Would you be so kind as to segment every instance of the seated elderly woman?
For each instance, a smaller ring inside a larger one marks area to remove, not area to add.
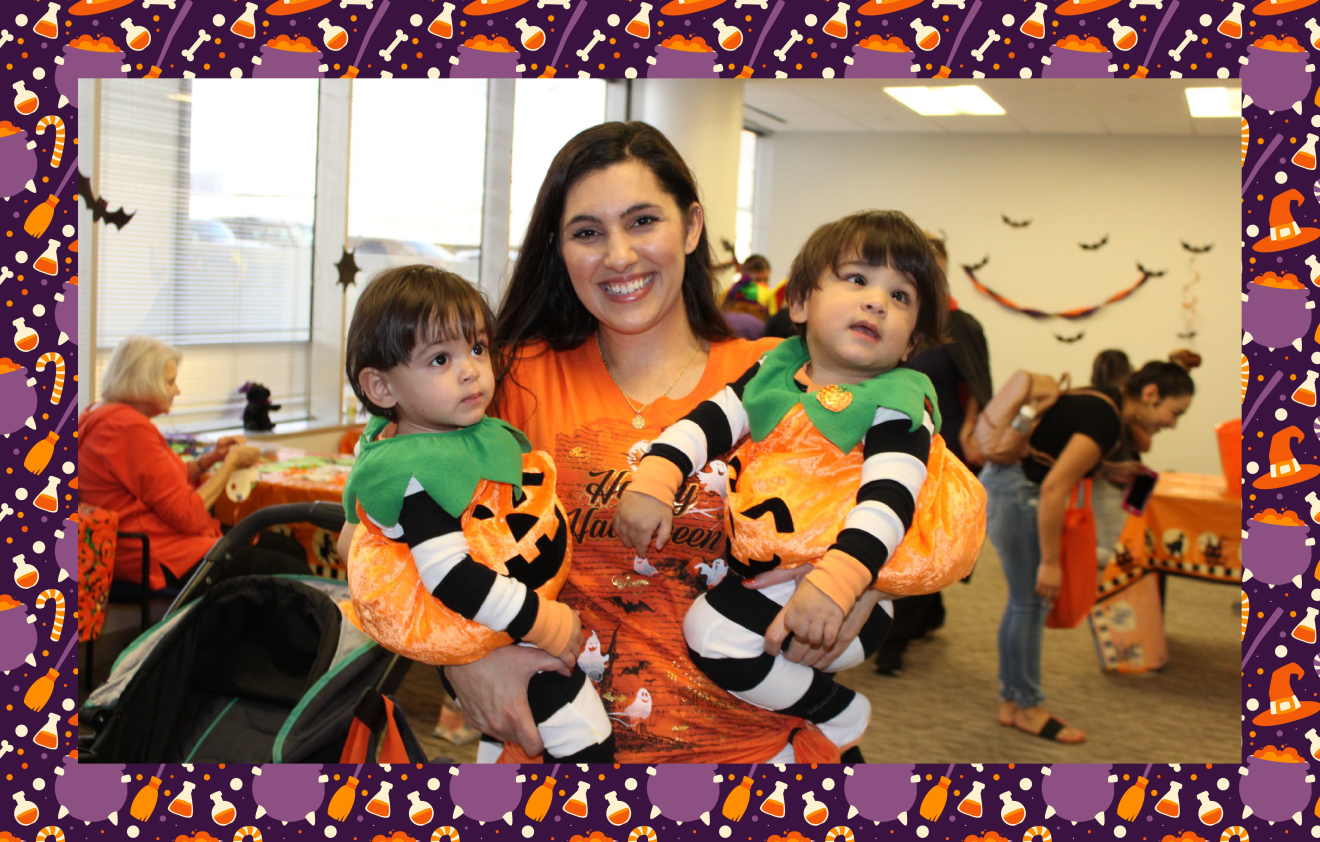
[[[79,417],[79,477],[82,503],[118,511],[121,531],[146,533],[150,544],[149,588],[155,592],[185,581],[221,534],[220,524],[208,513],[236,469],[255,465],[260,449],[245,444],[242,437],[223,437],[212,451],[189,463],[173,452],[151,418],[168,412],[180,391],[177,384],[181,352],[148,336],[129,336],[115,349],[102,376],[102,401],[84,410]],[[219,575],[226,577],[243,573],[309,573],[305,559],[259,547],[244,547]],[[140,541],[124,539],[118,543],[114,576],[119,595],[126,598],[143,584]],[[219,462],[219,468],[206,477],[206,471]]]

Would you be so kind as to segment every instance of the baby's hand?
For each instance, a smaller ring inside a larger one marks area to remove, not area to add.
[[[644,557],[648,554],[648,544],[655,535],[655,549],[660,550],[665,546],[671,534],[673,511],[672,505],[640,492],[626,491],[621,496],[613,521],[614,530],[624,545],[633,548],[637,555]]]
[[[584,646],[585,642],[581,624],[580,616],[577,610],[571,609],[572,619],[572,629],[566,646],[563,652],[558,653],[557,657],[571,670],[575,665],[577,656]]]
[[[766,634],[765,651],[774,657],[779,654],[784,641],[791,632],[799,642],[813,647],[831,648],[835,643],[844,618],[844,612],[840,606],[808,580],[803,579],[788,602],[775,618]]]

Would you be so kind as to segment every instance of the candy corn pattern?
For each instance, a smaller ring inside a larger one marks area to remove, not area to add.
[[[57,590],[52,588],[41,592],[36,601],[36,608],[42,609],[48,601],[53,599],[55,603],[55,613],[51,629],[51,641],[58,641],[61,635],[66,613],[66,601],[63,595]]]
[[[52,387],[51,398],[51,404],[59,404],[61,399],[65,381],[66,373],[65,361],[61,354],[52,351],[45,354],[39,359],[35,366],[37,372],[44,371],[48,362],[55,362],[55,379]]]
[[[65,124],[58,115],[50,115],[41,119],[37,125],[36,130],[36,135],[42,135],[48,126],[55,126],[55,137],[50,164],[51,167],[58,167],[61,162],[64,150],[66,134]]]

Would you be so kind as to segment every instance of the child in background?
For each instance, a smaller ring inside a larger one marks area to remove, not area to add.
[[[653,441],[620,502],[614,523],[617,534],[641,556],[669,540],[673,499],[684,477],[749,434],[751,438],[729,461],[727,527],[732,575],[695,601],[683,628],[693,660],[718,685],[752,705],[808,719],[844,752],[843,762],[861,762],[856,746],[870,721],[867,698],[834,683],[831,673],[855,664],[876,650],[891,622],[892,602],[882,602],[858,637],[825,671],[788,661],[780,652],[790,634],[812,647],[830,650],[853,603],[869,588],[910,527],[939,421],[932,384],[925,375],[898,366],[917,351],[940,340],[948,287],[924,233],[903,213],[871,210],[817,228],[795,259],[788,279],[787,302],[798,336],[785,341],[737,380]],[[808,565],[815,567],[800,580],[757,590],[745,589],[742,580],[776,567]]]
[[[362,435],[359,456],[345,487],[344,506],[349,523],[358,524],[348,559],[348,576],[355,613],[365,631],[387,649],[435,666],[468,663],[514,640],[539,647],[573,668],[584,640],[577,612],[554,599],[567,575],[571,554],[567,524],[554,490],[555,466],[547,454],[532,451],[522,432],[484,414],[505,364],[492,349],[487,327],[495,320],[481,293],[457,275],[423,264],[388,269],[370,282],[356,306],[348,336],[346,371],[356,395],[373,416]],[[550,761],[611,762],[615,743],[602,702],[580,668],[567,675],[545,671],[530,679],[528,697]],[[381,436],[390,421],[398,424],[392,437]]]

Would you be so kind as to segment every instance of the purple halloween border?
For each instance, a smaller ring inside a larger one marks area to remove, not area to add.
[[[59,420],[76,399],[77,345],[76,306],[76,185],[66,178],[78,157],[75,91],[77,76],[146,76],[158,61],[161,76],[319,75],[340,76],[353,67],[362,77],[541,76],[552,66],[556,76],[728,78],[748,69],[754,77],[933,77],[946,64],[955,77],[1236,77],[1256,103],[1244,109],[1251,140],[1243,167],[1243,287],[1266,270],[1310,277],[1303,256],[1293,251],[1255,252],[1250,245],[1284,224],[1268,217],[1280,184],[1306,173],[1288,160],[1320,115],[1306,63],[1314,54],[1303,0],[1265,17],[1243,9],[1243,38],[1219,34],[1230,3],[1183,0],[1095,0],[1070,16],[1072,0],[1048,3],[1043,38],[1022,30],[1035,4],[1021,0],[893,0],[853,5],[841,37],[832,36],[833,1],[699,2],[702,11],[667,16],[655,2],[646,39],[628,28],[638,5],[604,0],[542,0],[470,17],[455,3],[452,39],[430,32],[442,4],[404,0],[342,0],[281,17],[257,8],[255,37],[243,38],[231,30],[245,6],[233,0],[147,0],[148,7],[103,0],[104,13],[86,0],[58,2],[53,31],[42,26],[47,3],[21,0],[0,13],[0,60],[40,105],[5,115],[24,134],[0,138],[0,182],[10,217],[0,249],[0,301],[38,337],[2,352],[26,370],[0,378],[4,398],[0,424],[9,435],[0,446],[6,502],[0,508],[0,536],[36,570],[35,585],[2,589],[22,603],[0,633],[10,670],[5,676],[0,772],[16,806],[0,813],[0,841],[91,837],[179,839],[412,838],[492,838],[499,832],[538,840],[600,835],[612,839],[732,838],[942,838],[1067,839],[1194,834],[1212,840],[1236,827],[1269,839],[1295,814],[1320,838],[1305,770],[1269,764],[1273,778],[1257,793],[1232,764],[1156,766],[1135,822],[1120,816],[1121,797],[1145,770],[1139,765],[996,765],[930,764],[844,767],[758,767],[748,810],[739,822],[723,818],[720,807],[748,770],[740,767],[629,766],[562,770],[545,819],[529,820],[525,804],[544,782],[546,768],[366,766],[346,820],[331,819],[328,809],[352,768],[292,768],[270,787],[249,765],[165,766],[160,797],[144,822],[132,818],[132,803],[158,768],[98,766],[59,768],[75,744],[76,580],[59,578],[77,499],[68,488],[77,458],[73,428]],[[1243,344],[1251,369],[1243,406],[1290,410],[1291,385],[1320,355],[1308,318],[1306,328],[1271,351],[1258,340]],[[1268,675],[1298,658],[1282,642],[1253,648],[1245,665],[1243,756],[1267,742],[1306,746],[1304,720],[1277,727],[1253,726]],[[1255,577],[1242,586],[1251,602],[1250,638],[1286,637],[1294,622],[1275,613],[1303,612],[1320,594],[1273,570],[1274,589]],[[282,33],[315,35],[321,17],[344,29],[348,44],[323,56],[269,55],[263,41]],[[1134,29],[1139,41],[1131,53],[1078,53],[1049,46],[1067,35],[1108,34],[1111,17]],[[1252,483],[1270,460],[1262,445],[1289,424],[1271,410],[1250,418],[1243,456]],[[139,52],[100,55],[64,46],[80,35],[108,35],[123,45],[127,17],[146,27],[151,43]],[[941,42],[929,51],[882,53],[856,46],[864,36],[899,36],[911,45],[915,17],[937,29]],[[1244,487],[1244,520],[1266,505],[1309,512],[1301,485],[1254,495]],[[482,53],[460,45],[475,35],[503,36],[523,54]],[[1302,57],[1251,46],[1264,35],[1293,36],[1310,53]],[[928,793],[946,772],[953,781],[939,818],[920,815]],[[49,195],[59,199],[40,238],[25,233],[26,218]],[[1180,818],[1156,813],[1156,802],[1173,781],[1185,785]],[[51,161],[56,127],[35,135],[39,120],[53,114],[63,121],[67,144],[58,167]],[[1319,182],[1292,214],[1301,230],[1318,223]],[[1292,684],[1304,702],[1320,696],[1319,659]],[[671,34],[701,35],[717,55],[660,46]],[[579,783],[591,783],[589,815],[581,819],[562,809]],[[386,819],[366,811],[368,803],[386,781],[393,785],[393,813]],[[68,370],[62,404],[51,404],[54,358],[35,368],[52,351]],[[534,52],[522,47],[519,18],[542,28],[546,42]],[[628,820],[613,825],[601,800],[607,790],[631,808]],[[185,818],[168,808],[186,782],[193,784],[194,814]],[[1218,821],[1206,824],[1195,815],[1200,791],[1223,807]],[[781,819],[759,808],[782,782],[789,808]],[[54,589],[67,603],[61,641],[51,641]],[[433,807],[431,819],[418,825],[406,810],[410,793]],[[799,805],[808,790],[829,815],[810,825]],[[49,679],[52,693],[37,711],[24,705],[32,686]],[[976,782],[983,784],[981,817],[958,809]],[[222,826],[211,815],[213,793],[233,805],[235,816]],[[1000,813],[1004,791],[1022,807],[1022,818],[1010,826]],[[741,43],[726,51],[718,17],[741,29]],[[54,512],[36,506],[51,477],[59,478]],[[55,747],[44,748],[34,740],[55,713]],[[409,35],[387,62],[378,57],[397,30]],[[50,462],[39,470],[29,451],[48,439]],[[1315,447],[1303,440],[1295,452],[1303,462],[1316,462]],[[36,631],[31,665],[21,660],[29,631]],[[1314,560],[1311,552],[1296,570],[1304,577]]]

